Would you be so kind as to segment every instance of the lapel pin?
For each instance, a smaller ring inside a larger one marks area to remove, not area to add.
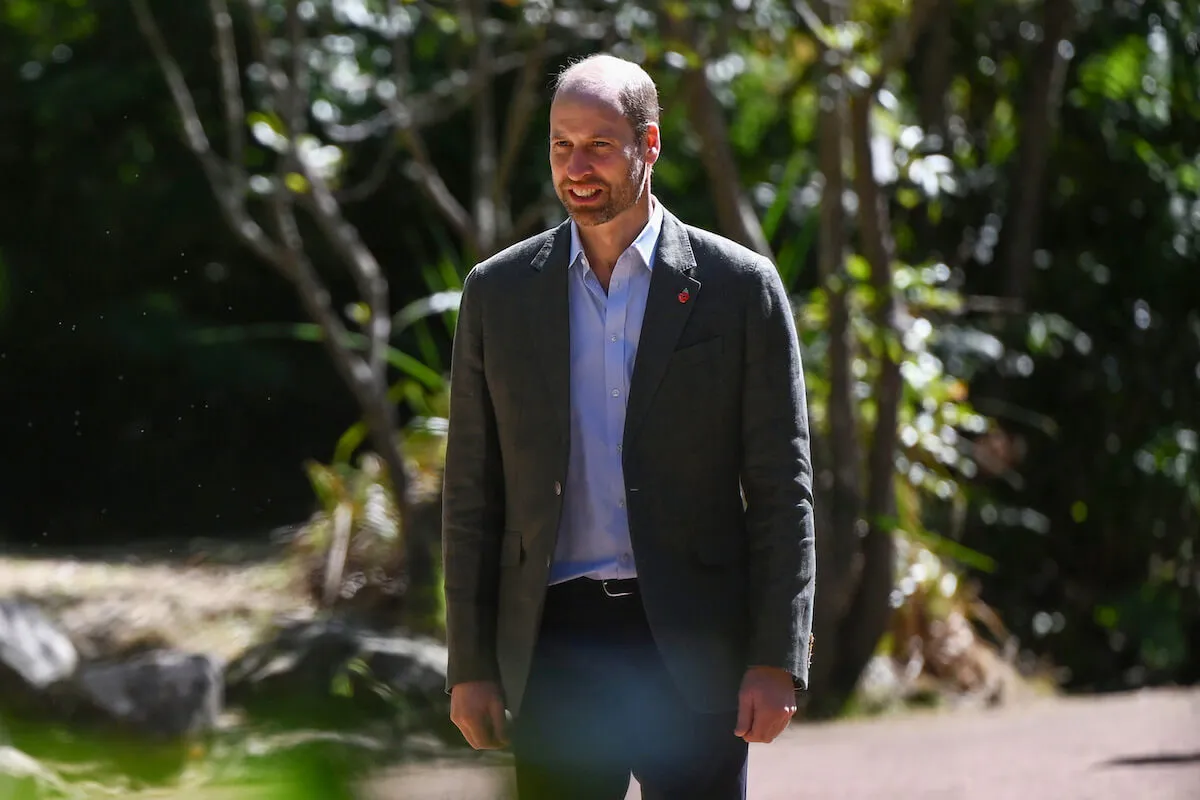
[[[678,295],[678,301],[682,304],[688,302],[690,294],[687,288],[684,288]]]

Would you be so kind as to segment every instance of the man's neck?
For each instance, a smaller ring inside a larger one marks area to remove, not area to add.
[[[652,212],[652,198],[648,189],[643,198],[636,204],[609,222],[595,226],[577,226],[580,242],[590,264],[603,284],[607,286],[608,279],[619,257],[634,241],[647,224]]]

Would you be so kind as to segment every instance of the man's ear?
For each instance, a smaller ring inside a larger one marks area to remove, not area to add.
[[[661,132],[658,123],[650,122],[647,126],[644,136],[643,159],[647,165],[653,165],[657,161],[661,154]]]

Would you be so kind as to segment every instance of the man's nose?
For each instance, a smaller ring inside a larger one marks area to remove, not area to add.
[[[577,149],[571,153],[566,166],[567,177],[573,181],[579,181],[587,177],[592,172],[592,166],[586,154]]]

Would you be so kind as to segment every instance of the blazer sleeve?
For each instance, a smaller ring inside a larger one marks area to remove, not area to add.
[[[746,505],[745,515],[749,554],[750,634],[747,666],[773,666],[790,671],[798,688],[807,689],[815,586],[815,550],[813,506],[813,481],[806,393],[799,346],[791,305],[780,277],[772,264],[763,260],[753,272],[747,294],[742,419],[741,479]]]
[[[448,656],[447,691],[458,683],[481,680],[497,680],[496,635],[499,554],[503,525],[503,477],[495,417],[484,369],[485,351],[481,275],[477,266],[465,278],[452,346],[448,440],[446,446],[442,502],[443,558]]]

